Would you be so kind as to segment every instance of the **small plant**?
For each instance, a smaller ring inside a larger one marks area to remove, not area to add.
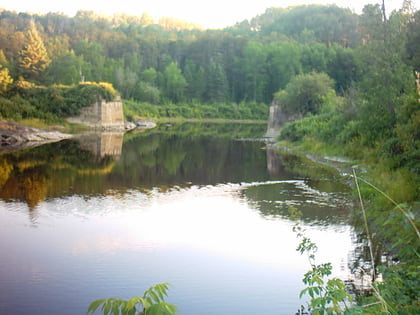
[[[335,278],[328,279],[327,277],[331,275],[332,268],[331,263],[316,264],[315,258],[315,254],[317,251],[317,245],[304,235],[304,230],[298,223],[293,227],[293,231],[297,233],[297,237],[301,239],[301,241],[296,250],[307,256],[312,269],[306,272],[302,281],[307,286],[300,293],[300,297],[308,293],[310,300],[308,308],[308,314],[316,315],[333,314],[357,314],[356,309],[347,307],[346,301],[351,302],[352,298],[350,294],[346,290],[344,282],[341,279]],[[290,208],[291,217],[296,219],[301,217],[301,213],[296,208]]]
[[[101,307],[101,310],[104,315],[120,315],[171,315],[175,314],[178,308],[175,305],[165,302],[164,299],[167,294],[169,283],[161,283],[163,284],[158,284],[151,287],[144,292],[143,297],[134,297],[128,300],[116,299],[115,298],[101,299],[92,302],[88,308],[87,313],[92,314]]]

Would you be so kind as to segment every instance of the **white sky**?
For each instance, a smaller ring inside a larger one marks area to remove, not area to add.
[[[210,28],[214,28],[230,26],[245,19],[249,19],[263,13],[267,7],[287,7],[293,5],[317,3],[320,4],[330,4],[334,3],[341,7],[348,7],[359,14],[366,3],[381,3],[382,0],[249,0],[213,0],[209,1],[191,0],[150,0],[146,1],[138,0],[60,0],[0,0],[0,8],[22,12],[44,13],[51,12],[60,12],[72,16],[80,9],[87,10],[91,10],[97,13],[103,13],[109,15],[116,13],[127,13],[131,15],[142,15],[145,11],[157,19],[162,16],[177,18],[191,22]],[[403,0],[385,0],[388,13],[395,9],[400,9]],[[413,0],[413,4],[418,8],[420,0]]]

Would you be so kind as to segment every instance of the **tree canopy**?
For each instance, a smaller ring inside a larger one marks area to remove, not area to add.
[[[304,116],[307,114],[317,114],[321,112],[321,108],[325,101],[325,99],[329,94],[334,93],[333,87],[334,83],[332,79],[327,74],[313,72],[311,73],[298,75],[292,78],[290,82],[286,86],[284,90],[282,90],[275,94],[275,98],[283,107],[287,111],[293,114],[300,114]]]
[[[81,81],[110,82],[124,98],[153,105],[178,106],[193,106],[201,104],[210,108],[220,104],[232,111],[239,106],[248,108],[249,113],[259,113],[264,117],[275,93],[284,89],[296,75],[300,80],[310,73],[324,74],[333,80],[335,93],[343,97],[351,90],[356,91],[366,99],[366,107],[360,106],[359,112],[374,117],[369,113],[374,103],[378,110],[385,109],[382,129],[395,126],[399,101],[398,92],[402,95],[409,89],[407,78],[413,70],[420,71],[420,57],[417,42],[419,31],[419,14],[408,5],[388,15],[385,35],[380,5],[367,5],[361,15],[333,5],[307,5],[285,8],[269,8],[263,14],[221,30],[206,30],[187,22],[168,18],[155,21],[146,13],[141,16],[122,14],[107,17],[90,11],[79,11],[73,18],[56,12],[43,15],[0,11],[0,41],[1,87],[3,95],[9,99],[24,86],[37,85],[74,85]],[[305,113],[316,113],[320,104],[311,102],[302,104],[306,109],[296,110]],[[387,88],[388,82],[392,82],[392,88]]]

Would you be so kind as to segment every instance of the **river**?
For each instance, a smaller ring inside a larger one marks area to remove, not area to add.
[[[264,142],[250,139],[263,135],[266,125],[252,124],[217,124],[185,123],[181,124],[162,124],[151,130],[133,131],[124,135],[117,133],[91,134],[18,152],[0,154],[0,294],[0,314],[85,314],[88,306],[93,300],[112,297],[125,299],[142,295],[143,291],[154,284],[165,282],[171,283],[167,301],[178,306],[180,315],[269,314],[293,315],[307,299],[299,297],[304,273],[310,268],[307,258],[295,251],[299,241],[292,229],[298,223],[319,247],[317,255],[319,262],[332,262],[334,275],[346,279],[349,274],[348,266],[349,252],[353,249],[351,219],[350,191],[337,172],[288,153],[279,153]],[[291,205],[302,212],[301,220],[292,219],[288,213]]]

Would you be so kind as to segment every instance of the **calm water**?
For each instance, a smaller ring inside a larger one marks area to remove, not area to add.
[[[335,275],[346,279],[348,254],[352,247],[348,189],[334,172],[323,169],[289,154],[280,155],[261,142],[244,140],[264,134],[265,125],[184,124],[180,125],[163,125],[156,129],[125,134],[93,134],[80,139],[51,144],[28,150],[0,155],[0,294],[0,314],[84,314],[90,302],[96,299],[109,297],[128,298],[141,295],[151,285],[163,282],[171,282],[168,301],[177,305],[181,315],[269,314],[293,314],[304,301],[299,299],[302,275],[309,269],[307,259],[295,251],[298,241],[292,229],[295,222],[289,218],[288,209],[293,205],[304,213],[300,223],[319,248],[319,262],[333,262]]]

